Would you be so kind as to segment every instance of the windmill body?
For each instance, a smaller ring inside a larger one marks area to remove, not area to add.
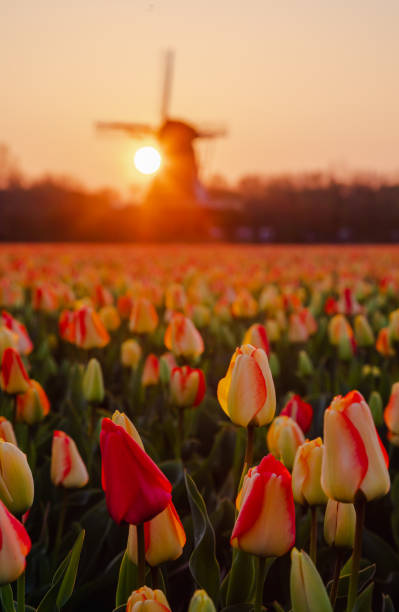
[[[194,140],[201,138],[214,138],[225,135],[225,129],[201,129],[183,120],[171,118],[168,111],[170,104],[171,88],[173,73],[173,53],[169,50],[166,55],[161,103],[161,120],[158,128],[146,124],[119,122],[100,122],[96,124],[97,129],[102,130],[122,132],[135,139],[145,138],[150,136],[156,140],[162,159],[161,167],[154,176],[146,196],[144,204],[153,209],[162,210],[179,207],[190,208],[207,203],[206,190],[200,182],[199,177],[197,157],[194,148]]]

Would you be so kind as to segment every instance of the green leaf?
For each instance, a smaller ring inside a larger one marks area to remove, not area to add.
[[[126,608],[126,604],[119,606],[115,608],[114,608],[113,612],[125,612]]]
[[[195,547],[190,557],[189,564],[190,570],[194,578],[200,587],[204,589],[217,606],[220,580],[220,571],[215,552],[215,534],[207,513],[205,503],[196,486],[189,474],[185,473],[185,481],[193,522]]]
[[[76,540],[73,547],[57,569],[53,577],[52,584],[49,590],[40,602],[36,612],[57,612],[68,600],[72,594],[76,578],[77,570],[84,538],[85,530],[82,530]],[[62,579],[61,586],[58,585]]]
[[[255,556],[240,550],[234,550],[232,566],[229,575],[226,599],[226,605],[252,602],[255,590],[256,569]]]
[[[383,598],[382,608],[381,612],[395,612],[395,609],[392,601],[389,595],[383,594],[382,598]]]
[[[373,595],[374,583],[371,583],[358,597],[353,608],[353,612],[372,612],[372,599]]]
[[[117,606],[126,605],[127,600],[130,595],[137,587],[137,566],[130,560],[126,550],[122,559],[119,571],[115,605]]]
[[[342,569],[339,580],[338,585],[337,597],[347,597],[349,587],[349,583],[351,574],[351,557]],[[373,579],[376,572],[376,566],[377,565],[373,564],[360,569],[358,576],[358,590],[361,590]],[[330,590],[332,585],[332,581],[330,581],[327,586],[327,590]]]
[[[388,576],[390,572],[399,570],[399,555],[390,547],[388,543],[374,533],[365,528],[363,535],[363,556],[371,561],[376,563],[377,569],[377,576]]]
[[[273,607],[275,611],[276,612],[284,612],[284,610],[282,606],[276,601],[273,602]]]
[[[6,612],[15,612],[15,610],[13,600],[13,592],[10,584],[9,584],[2,586],[0,590],[0,596],[2,605],[2,609]]]
[[[72,549],[69,563],[62,581],[58,594],[56,602],[58,607],[62,608],[72,595],[74,589],[77,573],[81,553],[86,530],[82,530],[76,540]]]

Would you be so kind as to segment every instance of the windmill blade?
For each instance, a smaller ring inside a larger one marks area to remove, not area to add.
[[[118,122],[110,122],[102,121],[95,124],[96,129],[100,131],[117,131],[122,132],[130,136],[135,138],[139,138],[144,137],[150,135],[154,135],[156,130],[152,127],[150,125],[138,123]]]
[[[173,77],[174,61],[174,52],[172,49],[168,49],[165,54],[165,58],[163,78],[161,97],[161,122],[163,122],[168,118],[169,114],[170,103],[171,95],[171,90]]]
[[[211,139],[223,137],[226,137],[228,134],[227,128],[223,126],[208,125],[197,126],[198,138]]]

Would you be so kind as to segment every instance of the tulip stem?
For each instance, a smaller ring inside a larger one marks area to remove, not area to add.
[[[247,426],[247,437],[245,454],[244,459],[244,463],[239,483],[238,490],[239,491],[241,490],[244,478],[249,468],[252,464],[253,460],[254,442],[255,434],[255,427],[252,423]]]
[[[358,575],[360,566],[362,543],[362,535],[365,517],[366,498],[363,493],[359,490],[355,497],[354,504],[356,512],[356,525],[354,547],[352,559],[352,568],[349,585],[347,605],[347,612],[352,612],[356,600],[358,585]]]
[[[153,589],[158,589],[159,577],[159,567],[157,566],[152,566],[151,568],[152,588]]]
[[[25,612],[25,571],[18,577],[17,582],[17,612]]]
[[[310,549],[309,547],[310,558],[316,566],[317,556],[317,506],[311,506],[311,516],[310,539]]]
[[[336,558],[334,568],[334,572],[332,585],[330,593],[330,601],[333,609],[334,608],[336,601],[338,590],[338,586],[340,575],[342,564],[342,556],[343,552],[341,548],[338,548],[336,552]]]
[[[258,557],[258,570],[256,582],[256,595],[254,612],[261,612],[262,608],[264,584],[267,566],[266,567],[267,557]]]
[[[62,493],[61,510],[60,510],[55,541],[53,551],[53,565],[56,565],[58,555],[61,544],[66,513],[67,505],[67,489],[63,488]]]
[[[184,440],[184,408],[179,406],[178,411],[178,432],[179,442],[178,440],[179,446],[179,457],[181,458],[183,442]]]
[[[145,585],[145,551],[144,528],[144,523],[137,524],[137,548],[138,570],[138,575],[137,582],[138,580],[137,589]]]

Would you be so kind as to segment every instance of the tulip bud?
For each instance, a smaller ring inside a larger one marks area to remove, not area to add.
[[[57,310],[59,304],[59,300],[57,295],[53,289],[51,288],[49,284],[42,284],[42,285],[35,287],[32,292],[32,305],[34,310],[40,310],[46,312],[52,312]]]
[[[383,424],[383,404],[381,396],[378,391],[373,391],[370,395],[368,402],[373,419],[376,426],[379,427]]]
[[[112,305],[103,306],[99,311],[98,315],[104,326],[106,330],[111,332],[117,330],[120,326],[121,322],[119,314],[117,309]]]
[[[305,442],[304,434],[298,424],[291,418],[287,416],[278,416],[272,423],[267,433],[267,445],[270,452],[277,458],[282,461],[285,466],[290,470],[292,469],[296,452],[299,446]]]
[[[260,348],[264,350],[268,358],[270,354],[270,347],[265,326],[260,324],[253,324],[246,332],[244,336],[242,344],[250,344],[256,348]]]
[[[12,423],[5,418],[4,416],[0,416],[0,438],[7,442],[9,442],[17,446],[18,446],[13,427]]]
[[[183,366],[181,367],[175,367],[172,371],[170,379],[170,383],[171,399],[173,404],[180,407],[193,407],[200,404],[204,396],[206,388],[205,378],[201,369],[194,369],[188,366]]]
[[[74,311],[63,311],[60,316],[59,325],[60,336],[65,340],[74,344],[82,349],[101,348],[107,345],[110,341],[110,337],[104,325],[99,316],[91,306],[83,305]]]
[[[265,326],[268,339],[272,342],[277,342],[280,338],[281,334],[280,327],[279,323],[274,319],[268,319],[266,322]]]
[[[356,512],[353,504],[349,503],[343,503],[330,499],[328,499],[324,520],[324,537],[329,546],[348,548],[353,548],[354,544],[356,521]]]
[[[353,332],[351,327],[345,316],[342,314],[337,314],[331,318],[328,327],[328,331],[329,335],[330,343],[335,346],[339,346],[340,342],[346,339],[347,340],[353,338]]]
[[[294,612],[332,612],[332,607],[322,580],[314,564],[305,551],[293,548],[291,555],[290,587],[292,610]]]
[[[115,424],[109,418],[103,418],[100,439],[100,445],[102,461],[102,485],[105,492],[108,510],[112,518],[118,523],[125,522],[136,525],[149,521],[165,509],[171,500],[171,484],[152,460],[123,428]]]
[[[302,319],[299,313],[291,313],[289,318],[288,339],[290,343],[306,343],[309,337],[309,332],[305,323]]]
[[[62,431],[54,431],[52,443],[51,462],[51,479],[54,485],[60,485],[66,488],[80,488],[86,485],[89,478],[86,467],[81,457],[73,439]]]
[[[31,379],[29,388],[26,392],[17,396],[16,405],[16,415],[17,421],[24,422],[30,425],[37,423],[43,420],[50,410],[50,404],[47,396],[41,385],[35,380]]]
[[[188,612],[216,612],[216,609],[212,600],[207,594],[205,590],[196,590],[193,595],[190,601]]]
[[[306,433],[310,428],[313,417],[313,410],[312,405],[302,400],[302,399],[299,395],[295,394],[291,396],[291,397],[284,407],[281,412],[281,416],[288,416],[298,423],[304,433]]]
[[[34,492],[34,484],[31,470],[28,464],[26,456],[18,447],[11,443],[0,440],[0,498],[11,513],[20,515],[24,514],[31,506],[33,502]]]
[[[276,406],[275,388],[266,353],[261,349],[256,349],[250,345],[243,345],[235,350],[225,377],[219,381],[217,392],[218,400],[223,410],[229,417],[233,423],[246,427],[250,424],[261,426],[270,422],[274,417]]]
[[[255,317],[258,311],[258,305],[255,299],[247,289],[241,289],[235,298],[233,302],[231,307],[233,316],[237,318],[250,318]]]
[[[190,317],[196,327],[202,328],[208,326],[210,322],[211,318],[211,312],[208,306],[201,304],[194,304],[188,309],[187,313]]]
[[[295,511],[290,472],[270,454],[263,458],[259,465],[250,469],[244,479],[243,485],[237,500],[239,511],[231,538],[232,546],[256,555],[267,557],[284,555],[293,545],[295,541]]]
[[[384,414],[384,420],[386,425],[388,429],[388,438],[393,445],[398,446],[399,444],[399,381],[393,384],[389,401],[385,409]]]
[[[160,378],[162,383],[165,384],[169,382],[172,370],[177,366],[177,364],[174,356],[171,352],[167,352],[160,356]]]
[[[105,395],[102,371],[101,365],[97,359],[91,358],[87,365],[83,377],[82,386],[85,399],[90,403],[101,403],[103,400]]]
[[[136,340],[132,339],[128,339],[122,343],[121,348],[121,360],[122,364],[126,367],[131,367],[132,369],[136,369],[140,361],[142,354],[142,350],[139,344]]]
[[[3,391],[10,394],[25,393],[29,388],[29,378],[20,356],[14,348],[6,348],[3,354],[1,365],[0,381],[0,385]]]
[[[31,541],[23,525],[9,512],[4,504],[0,500],[0,540],[1,544],[0,553],[0,585],[8,584],[15,581],[24,572],[26,564],[26,557],[31,548]]]
[[[166,309],[172,311],[184,311],[187,303],[187,298],[183,285],[175,283],[167,287],[165,294],[165,301]]]
[[[321,487],[321,470],[323,453],[324,449],[321,438],[306,442],[299,447],[295,456],[292,474],[292,482],[294,501],[302,505],[321,505],[327,503],[327,497]]]
[[[300,350],[298,357],[298,372],[299,376],[304,377],[311,377],[314,373],[314,367],[312,362],[309,356],[305,350]]]
[[[146,359],[144,365],[141,382],[143,387],[145,387],[158,384],[159,380],[160,365],[157,356],[154,354],[149,354]]]
[[[389,325],[390,335],[392,339],[392,340],[397,341],[399,340],[399,309],[396,309],[396,310],[390,313],[389,316]]]
[[[395,355],[395,351],[392,345],[392,340],[390,330],[388,327],[383,327],[379,332],[377,337],[376,346],[376,350],[382,355],[387,357]]]
[[[144,586],[139,589],[132,592],[127,602],[126,608],[126,612],[171,612],[168,602],[163,592],[157,589],[153,590],[146,586]]]
[[[156,329],[159,320],[158,315],[152,303],[147,299],[143,297],[135,299],[133,306],[130,316],[129,325],[129,329],[134,332],[140,334],[151,333]]]
[[[152,519],[144,524],[145,548],[145,558],[147,563],[152,567],[157,566],[167,561],[175,560],[181,556],[183,552],[183,548],[186,542],[186,536],[178,514],[172,502],[159,514]],[[131,561],[137,565],[137,530],[135,525],[130,525],[127,548],[127,552]]]
[[[138,445],[144,450],[144,446],[140,436],[136,428],[132,422],[129,418],[124,412],[120,413],[117,409],[112,416],[112,422],[119,426],[123,427],[127,433],[131,436]]]
[[[374,334],[366,317],[362,314],[358,314],[355,318],[354,325],[354,329],[356,342],[360,347],[364,347],[373,346],[375,341]]]
[[[172,318],[165,333],[164,341],[167,348],[173,352],[176,356],[197,357],[203,353],[204,349],[203,339],[191,320],[180,313],[175,313]]]
[[[353,337],[343,337],[339,340],[338,347],[338,355],[341,360],[346,361],[350,361],[354,355],[356,344],[355,346],[355,341]]]
[[[273,352],[271,352],[269,358],[269,365],[272,376],[274,378],[278,377],[280,373],[280,363],[277,354]]]
[[[26,328],[23,324],[16,319],[9,313],[7,311],[3,311],[1,317],[0,324],[2,323],[8,330],[16,334],[17,338],[17,346],[12,346],[18,351],[20,355],[27,355],[31,353],[33,349],[33,344],[30,338]],[[0,341],[0,347],[1,345],[1,339]],[[1,360],[1,354],[0,357]]]
[[[12,348],[17,350],[18,346],[18,336],[11,330],[4,326],[0,326],[0,360],[2,359],[4,351],[8,348]]]
[[[322,488],[329,497],[338,501],[353,503],[357,492],[361,490],[368,500],[380,497],[386,494],[390,488],[390,480],[388,470],[388,457],[376,430],[370,410],[362,395],[357,391],[352,391],[344,397],[340,396],[335,397],[330,406],[324,413],[324,442],[325,448],[322,465]]]
[[[117,300],[117,308],[120,315],[123,319],[129,318],[132,310],[134,301],[132,296],[127,293],[127,294],[119,296]]]

